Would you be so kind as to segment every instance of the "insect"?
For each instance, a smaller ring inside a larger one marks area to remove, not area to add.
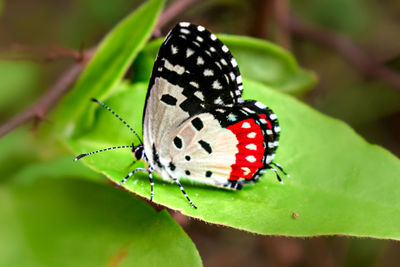
[[[268,168],[275,172],[277,179],[282,182],[277,169],[286,174],[280,165],[273,161],[279,142],[280,129],[277,117],[270,109],[260,102],[241,99],[243,85],[237,62],[228,49],[218,38],[203,27],[186,22],[181,22],[170,31],[161,46],[154,65],[147,93],[143,117],[143,141],[127,122],[100,100],[91,99],[105,108],[121,121],[135,134],[139,141],[140,145],[113,147],[79,155],[75,160],[103,151],[121,148],[130,148],[137,160],[143,159],[147,164],[147,168],[136,168],[118,183],[121,185],[137,172],[148,172],[151,188],[150,201],[154,195],[153,171],[159,173],[163,179],[175,182],[191,205],[196,208],[185,191],[179,179],[183,178],[209,185],[231,189],[241,189],[244,185],[243,181],[256,181]]]

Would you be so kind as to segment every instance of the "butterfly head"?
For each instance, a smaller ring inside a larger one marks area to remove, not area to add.
[[[143,145],[139,145],[137,146],[133,146],[132,148],[132,152],[134,156],[137,160],[143,159],[144,157],[144,150]]]

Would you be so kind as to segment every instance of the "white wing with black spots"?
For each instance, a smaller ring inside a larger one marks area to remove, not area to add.
[[[236,61],[227,47],[212,34],[203,27],[183,22],[177,25],[167,36],[160,49],[154,66],[149,88],[152,88],[156,77],[161,77],[165,79],[170,83],[184,88],[183,94],[188,98],[180,106],[184,111],[191,115],[195,114],[201,109],[205,107],[217,104],[224,105],[231,105],[243,102],[241,95],[243,87],[242,80]]]
[[[160,168],[165,167],[163,163],[159,161],[157,153],[162,153],[170,143],[163,143],[173,135],[171,129],[175,129],[185,120],[208,109],[212,109],[216,105],[231,106],[243,102],[241,95],[243,85],[237,63],[226,46],[202,26],[198,26],[183,22],[170,31],[161,47],[154,65],[146,100],[143,122],[143,132],[144,150],[151,164],[155,164]]]
[[[223,128],[218,120],[210,113],[202,113],[188,119],[177,129],[172,132],[168,137],[167,135],[164,141],[170,145],[167,148],[160,151],[160,156],[165,162],[164,164],[171,176],[178,177],[185,177],[193,181],[220,186],[226,185],[230,175],[231,169],[231,165],[235,163],[235,156],[238,151],[238,141],[236,137],[230,130]]]

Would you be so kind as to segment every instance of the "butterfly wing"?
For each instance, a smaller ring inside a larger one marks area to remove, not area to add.
[[[161,47],[154,65],[146,100],[143,121],[143,133],[144,149],[150,163],[159,167],[164,166],[158,159],[157,153],[167,145],[163,142],[172,136],[172,130],[189,118],[215,105],[232,106],[242,102],[241,93],[243,87],[237,63],[226,46],[202,26],[198,26],[183,22],[177,25],[167,36]]]
[[[192,180],[213,185],[237,188],[239,179],[256,180],[273,160],[278,143],[280,130],[277,117],[271,110],[259,102],[251,101],[245,101],[244,103],[233,107],[219,107],[214,110],[196,115],[184,122],[172,135],[175,140],[164,140],[170,144],[169,149],[163,150],[163,158],[169,158],[167,170],[170,175],[176,177],[186,177]]]
[[[165,39],[159,51],[153,70],[150,86],[158,76],[166,79],[170,83],[178,86],[184,89],[183,94],[187,99],[180,106],[183,110],[192,115],[202,108],[202,105],[212,105],[216,104],[227,105],[243,102],[241,98],[241,94],[243,87],[242,80],[237,63],[227,47],[213,34],[208,31],[203,27],[184,22],[182,22],[172,29]]]

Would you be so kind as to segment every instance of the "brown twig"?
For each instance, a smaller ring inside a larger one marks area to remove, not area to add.
[[[260,38],[266,38],[268,34],[268,30],[271,18],[272,9],[273,1],[271,0],[257,0],[255,1],[254,2],[254,13],[255,13],[253,25],[252,23],[251,27],[250,34],[255,37]]]
[[[167,24],[175,19],[176,19],[177,15],[180,14],[187,9],[192,6],[201,1],[199,0],[178,0],[174,2],[170,5],[170,6],[166,8],[160,16],[155,29],[159,29],[163,27]]]
[[[274,25],[276,29],[275,34],[276,42],[281,46],[289,50],[290,50],[291,46],[291,42],[290,33],[285,25],[288,19],[289,15],[289,4],[287,0],[255,0],[254,3],[254,22],[250,31],[250,34],[258,38],[268,38],[268,31],[271,23]]]
[[[0,138],[12,130],[21,125],[33,119],[43,119],[49,110],[51,108],[55,106],[61,98],[68,90],[82,71],[86,63],[91,57],[95,49],[94,48],[80,54],[83,59],[79,62],[74,64],[65,71],[51,88],[34,104],[29,108],[18,114],[0,126]],[[161,15],[157,24],[156,29],[160,29],[175,18],[180,13],[200,1],[198,0],[183,0],[179,1],[176,1],[167,8]]]
[[[10,51],[6,51],[9,53],[1,53],[0,59],[11,60],[27,60],[31,61],[44,62],[51,61],[62,58],[71,58],[75,60],[81,60],[82,54],[78,51],[68,48],[60,46],[54,45],[47,48],[40,48],[38,47],[19,44],[12,44]]]
[[[277,43],[283,47],[289,50],[291,49],[291,42],[290,31],[285,27],[285,23],[289,18],[289,4],[287,0],[273,0],[274,15],[275,17],[277,30],[276,33]]]
[[[379,63],[378,61],[369,54],[365,52],[359,47],[347,39],[327,30],[320,30],[307,25],[300,20],[296,16],[292,15],[290,20],[286,21],[286,27],[294,34],[326,46],[338,52],[345,59],[354,66],[362,73],[370,77],[381,80],[389,84],[398,89],[400,89],[400,75]]]
[[[56,104],[69,88],[75,80],[79,75],[83,69],[86,61],[81,62],[83,63],[77,63],[73,65],[63,73],[53,86],[34,104],[29,108],[18,114],[0,127],[0,137],[1,137],[20,125],[32,119],[42,119],[50,108]]]

